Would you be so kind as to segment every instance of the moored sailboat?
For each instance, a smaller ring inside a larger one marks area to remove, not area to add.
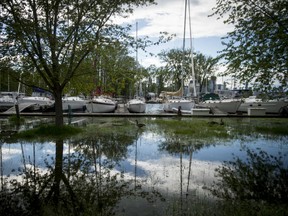
[[[117,107],[117,103],[114,101],[108,98],[101,96],[97,97],[94,97],[90,100],[88,102],[86,106],[87,107],[87,111],[91,113],[110,113],[115,112],[115,111]]]
[[[278,99],[271,100],[267,100],[265,101],[255,97],[257,96],[251,96],[249,97],[244,99],[240,106],[238,110],[240,112],[247,112],[249,108],[265,108],[265,112],[268,113],[279,114],[282,108],[288,106],[288,100],[286,99],[276,100]]]
[[[175,110],[180,111],[180,110],[186,112],[190,113],[192,109],[196,105],[194,101],[190,99],[186,99],[184,96],[184,90],[183,92],[184,86],[183,74],[184,70],[183,65],[181,66],[182,72],[182,77],[181,86],[179,90],[175,92],[170,92],[162,91],[160,95],[165,98],[165,102],[163,108],[165,112],[175,112]],[[190,42],[191,62],[191,70],[193,79],[193,83],[194,97],[196,96],[195,79],[194,68],[193,55],[192,34],[191,28],[190,9],[190,4],[188,0],[185,0],[185,6],[184,25],[183,46],[183,55],[182,64],[184,64],[185,56],[184,56],[185,51],[186,31],[186,26],[187,10],[188,8],[189,15],[190,35]]]
[[[182,88],[181,86],[179,90],[175,92],[171,92],[163,91],[161,92],[160,97],[163,97],[165,102],[164,102],[163,106],[163,110],[166,112],[175,112],[175,108],[177,110],[179,109],[187,111],[191,111],[195,104],[193,100],[186,99],[182,97],[183,93]]]
[[[85,99],[81,97],[77,96],[64,96],[62,99],[62,103],[63,111],[70,111],[68,110],[75,111],[85,111],[86,109],[86,105],[88,101]]]
[[[44,111],[53,107],[55,102],[55,101],[47,97],[43,96],[34,96],[32,93],[32,96],[25,96],[18,99],[18,103],[21,104],[27,103],[31,103],[31,107],[30,105],[27,109],[27,111]]]
[[[143,95],[142,90],[142,85],[140,80],[139,87],[139,94],[134,98],[130,100],[126,103],[127,110],[131,113],[145,113],[146,111],[146,103],[144,98],[143,97],[139,97]],[[136,22],[136,43],[137,45],[138,35],[138,22]],[[138,51],[136,47],[136,59],[135,59],[138,65]]]
[[[218,109],[223,112],[228,113],[236,113],[238,110],[242,102],[240,99],[223,99],[221,100],[208,100],[201,102],[200,102],[198,106],[201,107],[209,108],[214,109]]]
[[[145,113],[146,109],[146,104],[144,100],[139,98],[135,98],[130,100],[126,103],[126,106],[129,112],[132,113]]]

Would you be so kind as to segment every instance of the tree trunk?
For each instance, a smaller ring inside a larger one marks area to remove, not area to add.
[[[61,126],[59,127],[63,126],[63,115],[62,98],[62,91],[60,88],[58,89],[54,92],[55,102],[55,125],[57,126]]]

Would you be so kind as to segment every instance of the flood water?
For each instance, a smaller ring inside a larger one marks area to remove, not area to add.
[[[1,191],[13,191],[13,201],[9,203],[12,212],[13,205],[17,206],[13,211],[25,212],[29,215],[31,206],[37,210],[40,201],[47,200],[48,206],[60,206],[62,213],[67,211],[70,215],[82,215],[78,212],[85,212],[85,215],[163,215],[192,215],[193,207],[215,199],[207,189],[217,180],[215,176],[215,169],[225,161],[231,161],[236,157],[242,160],[247,160],[246,150],[261,151],[277,156],[279,151],[283,156],[283,162],[287,168],[288,139],[287,135],[277,135],[266,132],[253,132],[247,127],[256,126],[274,125],[288,128],[288,119],[224,118],[224,125],[218,125],[221,119],[213,118],[136,118],[146,126],[138,128],[135,123],[135,118],[74,118],[68,122],[79,122],[78,127],[84,128],[85,132],[67,139],[47,140],[30,141],[14,140],[12,135],[2,135],[0,148],[1,172]],[[18,129],[23,131],[54,120],[46,118],[41,119],[29,118]],[[8,131],[16,127],[9,124],[8,119],[1,119],[1,131]],[[196,130],[193,126],[193,122],[204,128]],[[191,129],[186,131],[184,124],[191,125]],[[0,201],[8,201],[2,196]],[[49,215],[49,210],[44,209],[45,213]]]

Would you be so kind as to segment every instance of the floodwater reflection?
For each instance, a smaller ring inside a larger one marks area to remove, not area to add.
[[[1,204],[0,213],[7,215],[130,215],[194,215],[212,212],[216,210],[198,207],[204,203],[208,206],[215,201],[209,189],[215,180],[215,171],[224,161],[233,159],[233,154],[245,162],[245,154],[241,151],[247,148],[263,150],[275,155],[280,151],[284,154],[288,153],[287,136],[270,137],[266,134],[257,133],[253,135],[250,129],[248,135],[244,130],[237,134],[235,128],[239,128],[239,121],[229,120],[225,126],[215,125],[211,126],[210,119],[193,120],[193,125],[190,119],[141,119],[147,126],[139,129],[131,119],[120,119],[105,118],[101,119],[91,119],[82,134],[66,140],[60,139],[43,143],[19,141],[15,142],[3,138],[0,148],[1,176]],[[276,125],[288,123],[276,121]],[[283,160],[286,165],[288,160],[284,156]]]

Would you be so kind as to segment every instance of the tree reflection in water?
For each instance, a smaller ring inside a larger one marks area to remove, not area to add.
[[[268,203],[271,204],[288,204],[288,171],[287,164],[284,163],[286,155],[282,155],[280,151],[278,156],[271,155],[260,149],[252,150],[245,146],[244,149],[247,155],[247,160],[240,159],[239,157],[235,156],[233,161],[225,161],[223,165],[216,170],[217,174],[219,178],[219,182],[216,182],[211,190],[217,197],[226,199],[227,200],[250,200]]]
[[[194,212],[191,209],[191,203],[193,199],[192,195],[193,193],[189,187],[191,179],[192,171],[192,163],[193,153],[202,148],[205,144],[196,140],[184,138],[176,135],[172,133],[166,137],[166,140],[159,147],[163,152],[163,150],[167,151],[171,154],[178,155],[179,159],[180,176],[179,177],[180,181],[179,192],[180,190],[179,199],[179,203],[176,198],[176,204],[177,208],[173,207],[173,214],[178,215],[186,215],[190,212]],[[188,169],[183,166],[183,154],[184,156],[188,155],[189,157],[188,170],[186,170],[188,173],[184,175],[185,169]],[[187,181],[182,177],[187,175]],[[186,185],[186,192],[185,189],[185,183]]]
[[[64,140],[58,139],[55,143],[55,158],[45,158],[46,170],[40,167],[35,164],[35,149],[33,146],[33,155],[32,162],[28,166],[24,150],[22,147],[23,168],[17,178],[13,178],[9,183],[7,177],[3,179],[3,174],[1,171],[1,182],[2,188],[0,198],[1,203],[0,212],[1,215],[114,215],[117,210],[117,204],[123,197],[136,196],[140,196],[152,202],[154,201],[153,195],[146,192],[139,187],[132,186],[136,180],[131,180],[124,179],[123,173],[112,170],[127,154],[127,147],[132,144],[137,137],[137,132],[134,136],[121,135],[114,133],[109,134],[97,137],[97,134],[88,138],[75,140],[70,140],[68,144],[68,150],[69,154],[63,153],[64,149]]]
[[[227,162],[222,169],[217,169],[224,179],[213,192],[216,195],[226,190],[233,202],[229,202],[230,211],[225,211],[229,208],[221,206],[223,199],[218,203],[211,194],[211,190],[206,190],[212,180],[213,172],[209,172],[210,169],[201,169],[201,164],[193,160],[199,156],[198,151],[209,149],[210,157],[217,148],[217,143],[221,146],[235,136],[235,131],[240,127],[237,121],[234,127],[233,120],[224,126],[208,124],[209,119],[193,120],[193,121],[169,119],[158,119],[147,121],[145,129],[138,129],[135,124],[126,125],[121,127],[124,121],[105,120],[97,121],[97,127],[89,128],[79,137],[64,141],[60,139],[53,142],[53,154],[48,155],[45,160],[45,166],[37,165],[35,147],[41,146],[41,143],[26,143],[20,142],[17,148],[22,155],[20,174],[12,176],[18,171],[11,171],[11,177],[3,175],[2,150],[4,145],[0,144],[1,189],[0,198],[0,215],[133,215],[137,214],[146,215],[154,211],[158,215],[232,215],[240,205],[233,205],[236,196],[241,200],[246,199],[246,195],[240,197],[238,191],[248,191],[248,181],[255,188],[263,194],[266,182],[270,184],[271,175],[267,175],[269,170],[281,164],[264,153],[258,155],[251,151],[248,155],[252,157],[250,166],[245,166],[245,162],[237,158],[236,162]],[[281,182],[287,185],[287,166],[274,172],[276,178],[273,178],[273,182]],[[260,132],[254,133],[255,137],[250,135],[253,128],[253,124],[249,121],[241,131],[244,135],[248,133],[249,139],[257,140]],[[154,138],[147,142],[148,132],[153,136],[160,135],[156,142]],[[271,189],[279,196],[280,187],[271,185]],[[239,211],[241,216],[247,214],[247,206]],[[31,146],[33,153],[28,154],[25,145]],[[287,200],[287,191],[284,187],[282,197]],[[253,172],[258,169],[248,169],[254,163],[260,170]],[[161,202],[163,198],[158,190],[165,194],[165,203]],[[204,182],[204,175],[208,176],[209,181]],[[250,215],[258,213],[254,210],[249,211]],[[258,167],[257,162],[267,162]],[[228,184],[230,179],[234,189]],[[141,206],[141,213],[137,208]],[[210,168],[214,170],[215,164]],[[268,199],[273,200],[275,196]],[[6,139],[3,143],[8,143]],[[272,166],[268,164],[272,161]]]

